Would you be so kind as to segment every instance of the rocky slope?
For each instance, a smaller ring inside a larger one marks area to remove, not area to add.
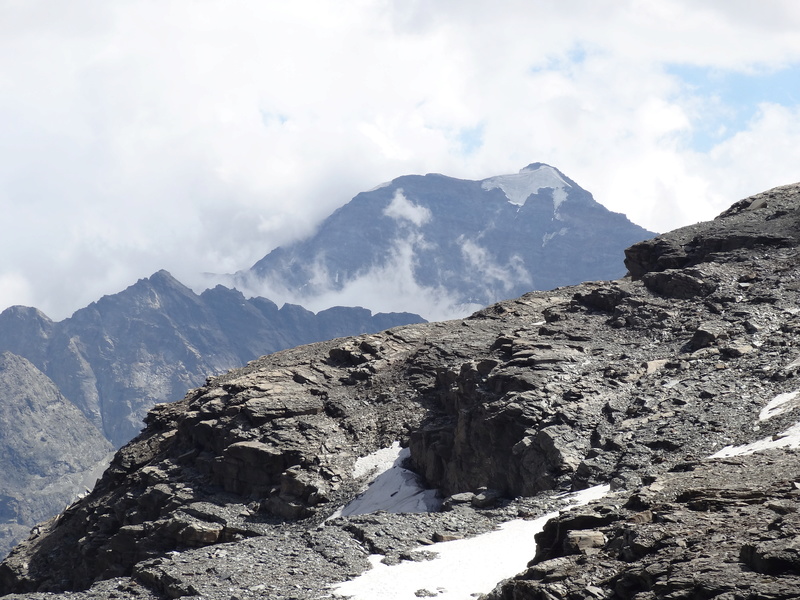
[[[44,520],[73,501],[76,492],[92,487],[105,469],[112,447],[79,411],[59,393],[55,384],[25,359],[4,351],[0,357],[0,462],[3,466],[0,472],[0,554],[5,555],[11,548],[11,541],[23,539],[34,524]]]
[[[236,290],[218,286],[198,295],[163,270],[117,294],[105,296],[60,322],[53,322],[37,309],[14,306],[0,313],[0,349],[26,357],[52,379],[67,398],[117,447],[132,439],[141,429],[144,416],[155,403],[180,399],[187,389],[202,382],[207,375],[221,373],[262,355],[290,347],[345,335],[377,331],[396,325],[422,321],[421,317],[407,313],[375,314],[364,308],[335,307],[316,314],[295,305],[284,305],[281,309],[265,298],[246,298]]]
[[[277,248],[255,264],[248,272],[238,274],[238,282],[253,286],[253,280],[267,282],[272,289],[285,288],[305,305],[320,296],[333,297],[350,287],[357,287],[359,292],[380,298],[388,285],[410,305],[420,295],[430,296],[429,311],[464,314],[497,301],[518,296],[530,290],[543,290],[593,279],[612,279],[624,275],[623,250],[633,243],[655,235],[630,222],[624,215],[609,211],[593,199],[592,195],[553,167],[535,162],[516,174],[498,176],[479,181],[462,180],[436,174],[404,176],[359,195],[325,219],[313,236],[289,246]],[[414,308],[428,318],[431,314]]]
[[[16,306],[0,313],[0,349],[30,360],[29,368],[48,381],[47,393],[30,385],[30,377],[5,378],[0,393],[9,410],[25,397],[27,410],[0,419],[0,440],[30,440],[24,453],[36,458],[29,461],[1,455],[0,493],[16,506],[33,508],[12,512],[0,511],[0,557],[41,519],[57,513],[87,486],[92,487],[97,476],[95,462],[134,437],[143,428],[143,419],[153,404],[181,399],[187,389],[203,382],[208,374],[219,374],[256,357],[288,347],[351,334],[377,331],[399,324],[422,321],[420,316],[403,313],[373,315],[368,309],[336,307],[315,314],[295,305],[278,306],[263,298],[246,299],[240,292],[220,286],[198,295],[175,279],[163,270],[117,294],[105,297],[57,323],[36,309]],[[55,436],[53,426],[60,421],[63,425],[60,435],[80,430],[81,446],[75,446],[71,438]],[[47,415],[51,422],[46,425],[33,415]],[[16,481],[37,481],[36,485],[10,484]],[[48,437],[40,447],[33,442],[43,436]],[[43,493],[44,489],[57,489],[59,494]],[[52,394],[60,393],[57,403]]]
[[[625,264],[634,277],[537,292],[491,306],[464,320],[409,326],[282,351],[211,380],[176,403],[159,405],[149,413],[146,430],[120,451],[93,492],[38,529],[0,565],[0,593],[76,590],[70,597],[322,598],[331,593],[327,586],[365,571],[367,554],[384,554],[388,563],[429,559],[440,541],[478,533],[505,519],[537,517],[559,506],[557,493],[609,482],[613,492],[595,504],[562,513],[537,536],[538,549],[526,571],[498,585],[490,599],[621,598],[638,600],[796,598],[800,583],[796,520],[800,479],[794,447],[800,446],[800,337],[800,185],[793,184],[741,201],[716,219],[631,246]],[[410,466],[446,497],[442,513],[334,517],[333,512],[357,493],[363,481],[354,476],[355,460],[396,440],[410,447]],[[419,590],[417,595],[444,596],[445,590]]]

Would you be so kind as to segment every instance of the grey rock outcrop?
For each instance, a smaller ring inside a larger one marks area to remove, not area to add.
[[[677,469],[630,493],[619,492],[579,512],[568,512],[549,522],[537,539],[538,552],[525,572],[499,586],[486,600],[518,600],[560,598],[612,598],[622,600],[668,598],[774,599],[787,600],[796,598],[800,589],[800,555],[797,548],[800,469],[796,450],[772,450],[747,456],[678,465]],[[573,540],[587,540],[582,546]]]
[[[684,268],[703,263],[713,262],[717,255],[736,251],[772,247],[796,247],[800,241],[800,217],[791,205],[786,205],[786,188],[777,188],[737,202],[719,216],[711,227],[704,223],[688,226],[633,246],[625,251],[625,265],[633,277],[641,277],[646,274]]]
[[[292,291],[305,302],[320,294],[341,290],[357,279],[367,286],[370,274],[408,270],[415,285],[443,297],[440,302],[474,309],[533,290],[543,290],[593,279],[613,279],[624,275],[623,249],[654,234],[630,222],[624,215],[609,211],[594,200],[591,194],[553,167],[535,162],[516,174],[494,177],[479,181],[461,180],[437,174],[404,176],[357,196],[326,219],[310,238],[272,251],[246,272],[237,274],[240,282],[252,277]]]
[[[62,396],[54,384],[27,360],[4,351],[0,356],[0,434],[0,515],[0,555],[10,551],[12,541],[21,539],[28,534],[32,525],[46,519],[72,502],[76,491],[93,487],[107,465],[112,450],[111,446],[81,412]]]
[[[19,545],[0,566],[0,593],[78,590],[81,599],[115,584],[117,597],[132,598],[135,585],[164,596],[318,598],[327,584],[362,572],[368,553],[383,553],[388,561],[427,559],[414,545],[435,551],[437,541],[471,535],[505,519],[539,517],[558,505],[558,493],[609,482],[613,492],[600,502],[565,512],[545,526],[527,571],[497,586],[490,599],[743,599],[796,597],[798,588],[796,525],[800,407],[800,249],[788,240],[800,214],[800,185],[793,184],[741,202],[715,220],[632,247],[627,253],[632,277],[532,293],[488,307],[463,320],[409,326],[287,350],[260,358],[189,392],[182,401],[153,408],[141,435],[119,451],[95,490]],[[397,440],[410,447],[410,467],[446,497],[444,512],[422,515],[373,514],[327,519],[362,488],[352,469],[356,459]],[[690,239],[717,240],[684,264],[658,256],[679,256]]]

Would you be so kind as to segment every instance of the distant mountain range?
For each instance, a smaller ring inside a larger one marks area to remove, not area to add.
[[[280,289],[324,310],[315,313],[295,304],[279,306],[263,297],[246,297],[240,291],[219,285],[198,295],[162,270],[116,294],[104,297],[57,323],[35,308],[15,306],[0,313],[0,383],[0,403],[7,408],[0,415],[0,556],[35,522],[59,510],[88,483],[108,452],[125,444],[140,432],[146,413],[156,404],[177,400],[206,379],[275,351],[343,336],[364,334],[425,320],[420,315],[403,311],[424,308],[434,316],[457,314],[532,290],[621,276],[623,249],[652,234],[596,203],[591,195],[553,167],[536,162],[517,173],[474,182],[437,175],[405,176],[356,197],[325,220],[312,237],[272,251],[250,269],[232,277],[241,288]],[[373,314],[368,309],[338,306],[349,292],[352,304],[384,309],[372,302],[390,298],[399,311]],[[42,440],[37,460],[29,460],[32,440]],[[37,496],[36,510],[23,509]]]
[[[179,399],[190,388],[201,384],[207,376],[224,372],[265,354],[315,341],[344,336],[352,332],[377,332],[397,325],[424,321],[419,316],[408,313],[372,315],[368,309],[336,307],[315,314],[299,306],[286,304],[281,308],[265,298],[245,298],[239,291],[219,286],[197,295],[165,271],[160,271],[117,294],[106,296],[75,313],[71,318],[55,323],[37,309],[15,306],[0,313],[0,349],[26,358],[57,385],[59,389],[109,441],[119,448],[141,430],[143,417],[154,404]]]
[[[143,427],[143,417],[153,405],[182,398],[187,390],[203,383],[207,376],[220,374],[260,356],[291,347],[360,332],[376,332],[398,325],[424,321],[418,314],[374,314],[363,308],[334,307],[316,314],[295,305],[278,306],[264,298],[245,298],[240,292],[219,285],[198,295],[162,270],[119,293],[101,298],[63,321],[54,322],[35,308],[15,306],[0,313],[0,555],[4,555],[33,525],[59,511],[100,474],[110,451],[134,438]]]
[[[516,297],[530,290],[545,290],[589,280],[615,279],[624,275],[623,249],[656,234],[631,223],[624,215],[610,211],[594,200],[592,195],[554,167],[535,162],[515,174],[498,176],[478,181],[456,179],[437,174],[403,176],[357,196],[326,219],[311,237],[274,250],[247,270],[236,274],[236,285],[255,289],[284,291],[304,305],[314,304],[318,299],[342,301],[355,295],[380,298],[388,304],[375,308],[402,306],[431,318],[462,315],[499,300]]]

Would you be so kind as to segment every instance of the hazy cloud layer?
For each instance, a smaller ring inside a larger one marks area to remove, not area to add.
[[[479,304],[464,304],[446,289],[420,286],[415,280],[414,269],[417,264],[417,252],[428,245],[420,233],[410,232],[406,236],[391,241],[391,256],[384,265],[371,268],[348,281],[342,289],[338,289],[331,282],[336,280],[325,269],[321,262],[315,265],[315,274],[312,283],[316,293],[310,297],[288,289],[272,280],[249,279],[248,284],[239,284],[245,294],[268,297],[279,304],[288,303],[299,304],[315,312],[334,306],[362,306],[376,312],[409,312],[421,315],[428,320],[444,320],[466,316],[480,308]]]
[[[396,220],[403,220],[408,221],[419,227],[430,221],[432,217],[431,212],[428,208],[413,203],[404,196],[402,189],[397,189],[392,200],[383,212],[387,216]]]
[[[487,288],[498,287],[506,293],[521,282],[533,286],[530,275],[526,269],[523,261],[519,256],[513,255],[507,265],[498,264],[492,257],[487,249],[472,240],[466,239],[460,235],[459,242],[462,254],[466,261],[481,279],[487,281]]]
[[[723,2],[575,0],[551,2],[465,0],[362,0],[345,3],[305,0],[288,3],[208,0],[116,1],[0,0],[0,207],[4,226],[0,244],[0,308],[17,303],[37,306],[56,319],[163,267],[190,284],[204,271],[231,272],[248,267],[274,247],[296,239],[355,194],[402,174],[436,172],[473,180],[516,171],[534,160],[552,164],[594,194],[597,200],[648,229],[661,230],[712,217],[738,198],[799,179],[800,103],[796,91],[800,62],[800,4],[792,0]],[[379,299],[365,298],[357,304],[383,309]]]

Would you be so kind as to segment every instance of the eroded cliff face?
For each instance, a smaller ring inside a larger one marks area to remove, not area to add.
[[[34,534],[0,565],[0,592],[85,589],[93,582],[116,577],[115,596],[155,593],[172,596],[314,598],[325,592],[325,585],[365,570],[367,553],[383,553],[392,560],[421,558],[409,551],[415,544],[475,533],[507,518],[540,516],[555,503],[554,493],[610,482],[614,491],[606,501],[563,515],[540,535],[540,549],[527,572],[497,588],[495,598],[789,598],[800,586],[794,541],[798,474],[792,428],[800,419],[800,303],[800,186],[794,184],[739,202],[714,221],[663,235],[627,250],[627,267],[635,277],[533,293],[489,307],[465,320],[401,327],[384,332],[300,347],[264,357],[190,392],[182,401],[158,406],[148,415],[146,431],[120,451],[94,491]],[[396,440],[410,447],[412,468],[448,498],[445,512],[423,515],[374,515],[326,519],[361,488],[352,471],[356,459]],[[759,440],[785,446],[768,454],[710,460],[714,452]]]
[[[0,352],[0,432],[0,464],[4,465],[0,473],[0,554],[4,555],[12,548],[11,539],[24,539],[33,524],[44,520],[73,501],[77,490],[82,491],[93,486],[107,464],[112,447],[68,400],[60,394],[55,384],[26,359],[8,352]]]

